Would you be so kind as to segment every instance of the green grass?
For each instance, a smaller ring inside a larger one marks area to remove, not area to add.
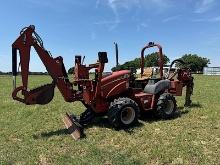
[[[178,107],[181,112],[181,116],[171,120],[159,120],[148,118],[143,121],[141,120],[139,126],[126,130],[116,131],[108,125],[106,119],[100,119],[85,129],[86,137],[78,141],[74,141],[66,132],[61,116],[67,111],[73,112],[78,115],[85,109],[80,102],[70,103],[66,103],[58,91],[56,90],[55,96],[52,102],[44,106],[36,105],[32,106],[28,106],[11,99],[12,86],[11,77],[5,76],[0,76],[0,164],[98,164],[194,164],[219,164],[220,144],[220,77],[211,76],[195,75],[195,89],[193,97],[193,106],[190,108],[183,108],[184,100],[183,96],[178,98]],[[51,81],[48,76],[31,76],[30,85],[35,86]]]

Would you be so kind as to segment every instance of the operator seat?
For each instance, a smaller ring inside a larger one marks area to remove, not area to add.
[[[145,68],[143,74],[141,75],[143,76],[136,79],[138,80],[143,80],[150,79],[152,77],[153,73],[153,68],[151,67],[147,67],[149,68]]]
[[[147,85],[145,86],[144,91],[146,93],[152,94],[154,95],[159,93],[159,92],[170,88],[170,80],[166,79],[167,80],[161,80],[155,83],[153,81],[149,81]]]
[[[151,67],[147,67],[149,68],[145,68],[142,76],[146,78],[151,78],[153,73],[153,68]]]

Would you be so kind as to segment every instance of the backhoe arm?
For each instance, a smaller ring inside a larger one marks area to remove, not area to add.
[[[49,103],[52,99],[55,85],[57,86],[65,100],[65,101],[70,102],[74,101],[75,97],[75,92],[72,87],[72,84],[70,83],[64,66],[62,57],[53,58],[49,53],[44,47],[41,39],[35,31],[35,27],[32,25],[26,28],[21,31],[20,35],[16,41],[12,45],[12,71],[14,83],[14,90],[12,94],[13,99],[20,101],[26,104],[45,104]],[[53,81],[52,83],[37,88],[32,90],[28,90],[28,75],[29,71],[30,53],[31,48],[33,46],[47,70],[49,75],[52,77]],[[16,87],[17,63],[17,54],[19,51],[20,59],[21,72],[22,82],[22,86]],[[24,97],[22,98],[17,96],[20,90]]]

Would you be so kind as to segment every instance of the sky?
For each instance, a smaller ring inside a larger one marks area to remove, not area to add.
[[[121,64],[129,60],[140,57],[141,48],[151,41],[160,44],[163,48],[163,53],[173,60],[189,53],[209,58],[211,62],[210,66],[220,66],[220,0],[123,0],[0,0],[0,71],[11,71],[11,45],[19,35],[20,30],[24,27],[31,25],[35,25],[36,31],[44,41],[44,47],[52,53],[53,57],[62,56],[67,70],[74,64],[74,55],[80,55],[85,56],[85,64],[95,63],[98,57],[98,51],[107,51],[109,62],[106,66],[105,71],[109,71],[115,64],[115,57],[114,42],[117,42],[119,46],[119,63]],[[46,71],[44,67],[36,53],[32,50],[30,69],[32,71]],[[157,51],[153,48],[146,51],[146,54]]]

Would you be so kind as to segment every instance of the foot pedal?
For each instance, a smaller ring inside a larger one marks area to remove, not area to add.
[[[68,131],[75,140],[77,140],[81,138],[83,134],[83,128],[76,119],[77,118],[73,115],[68,113],[67,112],[63,119],[64,122],[66,127],[68,130]]]

